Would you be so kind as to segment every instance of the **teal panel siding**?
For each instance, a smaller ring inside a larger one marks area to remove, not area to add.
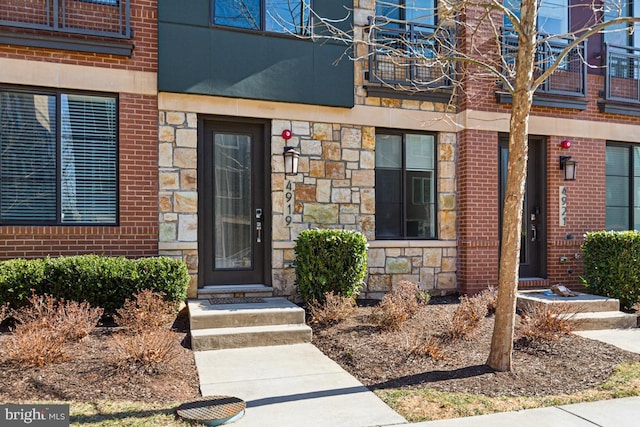
[[[160,91],[221,96],[321,105],[353,107],[353,64],[347,57],[335,64],[348,47],[337,42],[324,40],[317,42],[266,33],[246,32],[208,26],[208,9],[204,21],[190,11],[179,10],[174,0],[160,0],[159,27],[159,74],[158,83]],[[201,10],[201,0],[196,0],[196,7]]]

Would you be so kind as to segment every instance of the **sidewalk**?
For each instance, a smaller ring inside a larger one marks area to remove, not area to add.
[[[406,420],[391,409],[372,392],[311,344],[290,345],[194,352],[203,396],[223,395],[234,396],[245,401],[248,406],[243,417],[229,425],[235,427],[342,427],[409,426]],[[640,425],[640,397],[627,398],[470,417],[409,424],[421,427],[592,427],[631,427]],[[589,331],[579,332],[582,336],[607,342],[627,350],[640,353],[640,329],[625,330]]]
[[[542,427],[634,427],[640,425],[640,396],[620,399],[575,404],[555,407],[551,407],[462,418],[426,422],[411,424],[411,427]]]

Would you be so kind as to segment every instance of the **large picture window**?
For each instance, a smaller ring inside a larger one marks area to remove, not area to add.
[[[607,144],[606,151],[606,229],[619,231],[632,229],[640,230],[640,146],[629,144],[612,144]]]
[[[213,0],[213,24],[217,25],[244,29],[306,36],[310,34],[310,6],[311,0]]]
[[[385,132],[376,134],[376,176],[375,180],[376,202],[376,238],[383,239],[413,238],[428,239],[436,238],[436,203],[435,136],[430,134],[402,134]]]
[[[44,91],[40,92],[17,91],[0,89],[0,224],[116,224],[117,217],[117,102],[115,97]]]

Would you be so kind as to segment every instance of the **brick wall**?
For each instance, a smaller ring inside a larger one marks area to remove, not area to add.
[[[458,134],[459,156],[458,175],[459,215],[459,252],[458,281],[460,292],[473,293],[489,286],[497,284],[498,271],[498,135],[494,132],[464,130]]]
[[[135,257],[158,255],[158,192],[157,163],[158,125],[157,96],[119,92],[119,225],[82,227],[66,226],[0,226],[0,258],[56,256],[89,253]],[[138,71],[157,72],[157,1],[131,0],[131,23],[135,36],[131,41],[135,46],[131,58],[118,56],[4,45],[0,45],[0,57],[26,60]],[[30,32],[40,34],[47,33],[11,28],[2,28],[8,31]],[[65,37],[87,38],[78,35]]]
[[[68,51],[64,50],[44,49],[0,44],[0,57],[56,63],[91,66],[138,71],[157,71],[157,1],[149,0],[131,0],[131,25],[134,36],[129,42],[135,44],[131,58],[120,56]],[[99,37],[92,37],[23,29],[8,27],[0,27],[4,31],[27,33],[31,33],[39,35],[52,35],[76,39],[106,40],[113,43],[113,39],[103,39]]]

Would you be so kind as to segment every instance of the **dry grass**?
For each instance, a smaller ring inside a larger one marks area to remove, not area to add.
[[[378,325],[382,329],[388,331],[399,331],[407,319],[415,315],[421,307],[428,303],[429,298],[427,293],[421,292],[417,284],[407,281],[401,281],[393,286],[391,291],[384,297],[380,303],[374,310],[371,317],[372,321]]]
[[[146,289],[136,294],[132,299],[127,299],[122,308],[116,310],[115,320],[117,324],[130,334],[136,334],[146,330],[160,328],[168,328],[176,317],[176,304],[163,299],[163,294],[154,292],[148,289]]]
[[[336,294],[332,291],[325,293],[323,302],[319,302],[318,300],[313,300],[308,307],[312,322],[324,325],[328,325],[338,323],[349,317],[353,312],[356,306],[355,301],[352,297],[346,297]]]

